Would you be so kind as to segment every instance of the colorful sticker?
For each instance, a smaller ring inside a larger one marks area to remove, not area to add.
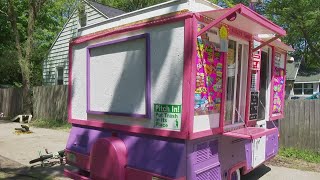
[[[281,113],[282,105],[282,101],[284,101],[284,94],[285,96],[284,89],[285,86],[284,81],[284,70],[280,68],[276,67],[274,67],[274,74],[273,91],[273,102],[272,113],[274,114]]]
[[[194,107],[195,111],[195,115],[205,115],[215,113],[219,113],[220,111],[222,91],[222,85],[223,57],[224,53],[222,53],[216,50],[213,43],[209,41],[208,35],[205,33],[197,38],[197,50],[196,63],[197,71],[196,76],[195,101],[195,105]],[[198,24],[198,31],[200,31],[203,26],[202,24]]]

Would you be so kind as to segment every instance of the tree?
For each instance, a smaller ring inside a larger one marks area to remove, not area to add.
[[[285,42],[293,46],[296,50],[294,55],[299,58],[304,57],[307,66],[315,66],[320,67],[320,5],[318,0],[282,0],[280,1],[273,1],[269,2],[266,8],[266,12],[267,16],[281,26],[287,31],[288,35],[284,39]]]
[[[95,1],[105,5],[110,6],[115,8],[120,9],[126,12],[129,12],[140,9],[150,6],[160,3],[168,1],[169,0],[95,0]]]
[[[22,77],[23,97],[23,109],[24,113],[28,114],[32,113],[31,89],[30,76],[31,78],[31,65],[30,60],[32,56],[33,50],[35,24],[36,22],[36,18],[39,12],[46,0],[30,0],[27,2],[16,1],[12,0],[8,0],[7,3],[8,19],[11,25],[12,30],[12,34],[14,39],[16,51],[18,63],[20,67]],[[17,11],[23,7],[27,7],[26,11],[27,13],[27,28],[24,30],[27,32],[23,32],[23,29],[18,29],[19,24],[17,18]],[[21,38],[21,33],[26,33],[26,38]]]

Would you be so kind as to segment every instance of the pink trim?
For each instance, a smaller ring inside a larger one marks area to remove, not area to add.
[[[222,9],[218,10],[214,10],[203,12],[204,13],[208,13],[212,12],[213,13],[221,11],[225,11],[225,13],[219,17],[217,18],[209,24],[198,33],[198,35],[200,35],[223,20],[233,13],[237,12],[247,18],[265,27],[279,35],[284,36],[286,35],[286,31],[281,28],[269,20],[260,15],[247,7],[241,4],[238,4],[232,8]]]
[[[190,120],[189,133],[191,137],[193,133],[194,121],[194,105],[195,103],[194,98],[194,94],[196,86],[196,64],[195,60],[197,55],[196,45],[197,39],[197,20],[195,16],[193,16],[192,20],[192,24],[191,28],[192,28],[190,40],[191,40],[190,44],[191,48],[190,50],[192,53],[191,59],[188,60],[191,62],[190,81],[191,88],[190,89],[191,93],[190,100]],[[191,138],[190,136],[189,138]]]
[[[119,29],[112,30],[108,29],[106,30],[100,31],[93,33],[77,38],[72,41],[72,44],[79,44],[84,42],[89,41],[96,39],[105,37],[106,36],[110,36],[110,35],[123,33],[140,29],[158,25],[174,22],[186,19],[192,17],[192,13],[188,12],[187,13],[179,14],[168,17],[158,18],[160,19],[155,20],[151,20],[149,21],[136,24],[129,25],[122,27],[117,28]]]
[[[241,4],[236,5],[242,6],[241,7],[241,14],[254,21],[260,24],[261,25],[266,27],[278,34],[282,36],[285,36],[287,32],[280,27],[271,21],[265,18],[259,14],[252,10]]]
[[[188,132],[186,133],[192,132],[193,122],[194,119],[193,112],[194,97],[192,93],[192,81],[193,53],[194,42],[193,33],[193,21],[194,17],[185,19],[184,34],[184,54],[183,85],[182,106],[182,120],[181,131],[184,132]]]
[[[66,169],[64,169],[64,176],[65,176],[71,179],[82,180],[90,180],[90,178],[80,175],[78,172],[70,171]]]
[[[250,40],[252,37],[253,36],[249,33],[243,31],[235,27],[228,25],[229,34],[234,37],[235,37],[245,40]],[[197,20],[203,23],[207,23],[206,24],[210,23],[210,21],[206,21],[205,16],[200,14],[201,13],[195,13],[196,17]],[[218,23],[218,24],[214,26],[217,27],[221,25],[221,23]]]
[[[227,9],[220,9],[223,10],[228,11],[222,15],[214,20],[202,29],[198,33],[197,35],[199,36],[208,30],[222,21],[230,15],[241,9],[241,6],[237,5],[235,7]],[[220,10],[218,10],[214,10],[211,12],[216,12]]]
[[[171,178],[163,176],[153,173],[144,171],[129,167],[126,167],[125,173],[126,177],[126,180],[150,180],[154,178],[152,177],[158,177],[159,179],[168,180],[186,180],[186,177],[175,178]]]
[[[285,97],[286,93],[285,91],[286,77],[286,71],[287,57],[287,52],[285,53],[284,62],[284,80],[283,85],[284,83],[283,89],[284,87],[284,93],[282,98],[282,102],[281,113],[282,114],[281,118],[284,118],[285,114],[284,105],[285,107]]]
[[[223,65],[222,84],[223,84],[222,89],[222,97],[224,98],[221,98],[220,116],[220,118],[219,127],[221,132],[224,132],[224,128],[225,124],[224,125],[225,115],[226,101],[227,95],[226,91],[227,85],[227,68],[228,64],[227,59],[227,54],[225,51],[223,54],[224,56],[223,61],[224,59]]]
[[[190,139],[195,139],[208,136],[219,134],[223,132],[223,129],[222,131],[220,127],[218,128],[216,128],[208,130],[197,132],[190,134],[189,140]]]
[[[271,46],[272,51],[271,66],[271,82],[270,97],[270,106],[269,117],[271,121],[272,119],[272,114],[273,116],[272,110],[273,106],[274,94],[273,87],[274,89],[274,69],[275,53],[275,47],[273,46]]]
[[[72,151],[65,149],[66,157],[66,163],[77,167],[81,169],[89,171],[90,170],[90,166],[89,155],[86,155]],[[68,157],[67,154],[70,153],[71,153],[76,156],[76,162],[69,161],[67,157]]]
[[[237,170],[242,168],[247,169],[246,162],[244,161],[242,162],[241,162],[237,164],[235,164],[232,168],[228,170],[228,175],[227,179],[230,180],[231,180],[231,177],[233,176],[231,176],[233,172],[235,172]]]
[[[279,113],[275,115],[273,114],[270,118],[270,120],[274,121],[273,120],[283,119],[284,117],[283,111],[282,113]]]
[[[251,68],[252,64],[252,56],[253,52],[252,54],[253,39],[252,38],[249,42],[249,49],[248,62],[247,79],[247,85],[246,100],[245,117],[245,123],[248,127],[249,123],[248,123],[249,121],[249,116],[250,104],[251,88],[251,80],[252,72]]]
[[[275,114],[272,113],[273,104],[274,98],[274,90],[273,92],[274,84],[274,67],[275,55],[276,49],[274,46],[270,46],[272,47],[272,58],[271,73],[272,77],[271,82],[271,90],[270,103],[270,107],[269,116],[270,120],[284,119],[284,104],[285,102],[283,97],[282,102],[281,113]],[[284,71],[284,85],[286,82],[286,71]],[[286,62],[287,54],[285,54],[285,62],[284,69],[286,69]]]
[[[73,56],[72,49],[72,45],[70,42],[69,47],[69,57],[68,55],[69,63],[69,67],[68,74],[69,72],[68,83],[69,81],[68,86],[68,122],[72,117],[72,113],[71,109],[72,105],[71,102],[72,104],[72,95],[71,97],[72,91],[72,82],[71,84],[72,80],[72,54]]]
[[[187,139],[187,137],[188,133],[186,132],[173,131],[169,130],[156,129],[150,128],[146,128],[141,126],[133,125],[134,126],[122,125],[116,124],[106,123],[100,120],[88,119],[89,120],[69,119],[69,121],[70,123],[79,125],[86,126],[101,128],[117,130],[135,133],[147,134],[152,135],[168,137],[182,139]]]
[[[223,133],[224,136],[228,136],[237,138],[250,139],[256,139],[263,136],[271,134],[278,131],[278,129],[276,128],[268,129],[256,127],[247,127],[245,128],[239,129],[225,133]]]

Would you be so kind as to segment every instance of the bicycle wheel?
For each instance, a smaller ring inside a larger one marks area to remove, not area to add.
[[[51,154],[47,155],[43,155],[38,158],[34,159],[29,162],[29,164],[32,164],[38,162],[43,161],[47,159],[51,158],[54,156]]]

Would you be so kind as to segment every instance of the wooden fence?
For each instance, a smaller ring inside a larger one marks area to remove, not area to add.
[[[292,147],[300,149],[306,149],[320,152],[320,100],[287,100],[285,108],[285,118],[280,121],[280,144],[284,147]]]
[[[62,86],[44,86],[34,87],[33,90],[33,114],[35,119],[54,119],[67,120],[67,104],[68,90],[67,86],[66,86],[60,85]]]
[[[21,113],[23,110],[23,105],[22,100],[23,98],[22,89],[8,88],[10,89],[0,89],[0,113],[2,112],[6,116],[10,116],[8,117],[14,116]]]
[[[67,120],[67,99],[68,95],[67,86],[41,86],[33,88],[33,115],[35,119],[47,119],[49,120],[54,119]],[[0,89],[0,112],[3,112],[5,116],[12,117],[22,113],[22,89],[8,88],[10,89]]]

